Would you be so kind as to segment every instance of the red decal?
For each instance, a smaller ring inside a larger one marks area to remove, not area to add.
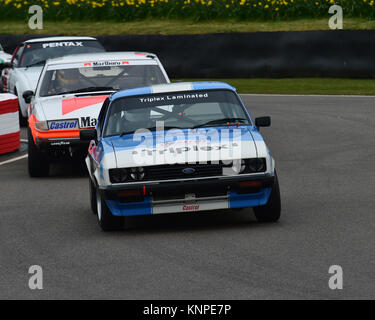
[[[122,61],[122,65],[126,64],[129,65],[129,62],[127,61]]]
[[[107,97],[108,96],[95,96],[93,97],[89,97],[75,98],[64,100],[62,102],[62,115],[65,115],[74,111],[87,107],[97,104],[103,103]]]
[[[199,210],[199,207],[201,206],[197,205],[184,205],[182,209],[184,211],[194,211]]]

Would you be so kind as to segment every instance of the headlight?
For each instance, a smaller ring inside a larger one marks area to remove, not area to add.
[[[264,158],[254,158],[250,159],[247,159],[246,162],[246,167],[247,167],[245,171],[247,173],[251,173],[262,172],[266,171],[266,159]]]
[[[130,169],[130,177],[134,180],[136,181],[143,180],[145,176],[145,171],[143,167],[137,167],[139,168],[134,168]]]
[[[35,124],[35,128],[40,131],[45,131],[49,130],[48,125],[46,121],[36,121]]]
[[[122,183],[126,182],[128,176],[127,169],[110,169],[109,171],[109,175],[111,183]]]
[[[237,160],[233,160],[232,166],[232,170],[237,174],[240,174],[245,172],[246,168],[246,160],[242,159],[235,159]]]

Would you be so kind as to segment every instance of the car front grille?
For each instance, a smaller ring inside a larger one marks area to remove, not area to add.
[[[162,180],[185,179],[207,177],[222,176],[224,164],[214,164],[208,163],[206,164],[184,164],[166,165],[145,167],[145,180],[151,181]]]

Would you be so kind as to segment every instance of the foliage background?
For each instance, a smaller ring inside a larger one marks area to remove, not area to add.
[[[44,20],[51,21],[79,21],[83,20],[100,21],[131,21],[149,18],[176,19],[191,19],[198,21],[217,19],[228,19],[262,21],[276,21],[292,19],[327,17],[330,6],[337,4],[343,6],[345,17],[357,17],[375,19],[374,0],[94,0],[32,0],[0,0],[1,20],[25,20],[29,18],[28,10],[30,6],[36,4],[43,8]]]

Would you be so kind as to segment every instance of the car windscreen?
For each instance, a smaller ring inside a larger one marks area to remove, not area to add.
[[[88,53],[103,52],[105,51],[102,45],[96,40],[79,40],[77,41],[57,41],[34,43],[28,43],[25,45],[24,50],[19,62],[19,67],[26,67],[44,63],[48,59],[74,54]]]
[[[180,129],[206,127],[221,126],[236,124],[246,125],[250,124],[249,118],[236,94],[232,91],[228,90],[201,90],[197,91],[178,92],[132,97],[119,98],[112,103],[107,117],[106,126],[104,133],[104,137],[128,134],[140,129],[156,130],[162,122],[164,129],[176,128]]]
[[[53,70],[48,70],[45,74],[42,81],[39,94],[41,97],[72,93],[116,90],[125,89],[156,84],[168,83],[160,67],[156,64],[139,64],[129,65],[125,65],[90,67],[73,68]]]

